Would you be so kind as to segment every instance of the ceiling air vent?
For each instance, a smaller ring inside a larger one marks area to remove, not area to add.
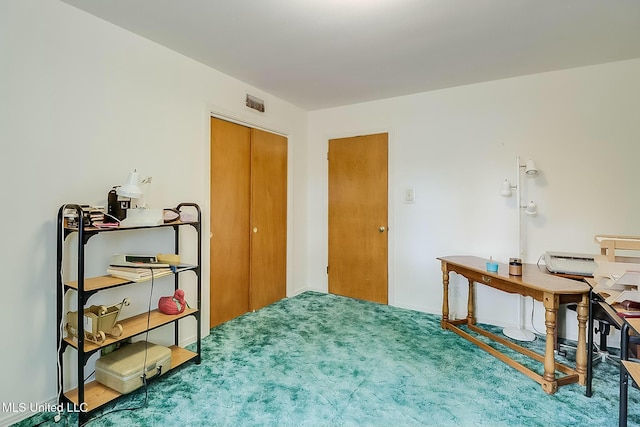
[[[254,96],[247,94],[246,93],[246,98],[245,105],[250,108],[258,111],[264,113],[265,109],[264,100],[258,98]]]

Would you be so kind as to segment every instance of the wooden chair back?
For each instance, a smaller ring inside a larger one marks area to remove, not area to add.
[[[601,248],[601,254],[606,256],[607,260],[613,262],[625,262],[640,263],[640,236],[626,236],[604,235],[596,235],[594,239],[596,243],[599,243]]]

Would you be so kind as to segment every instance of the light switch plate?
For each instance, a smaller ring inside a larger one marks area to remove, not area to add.
[[[405,203],[415,203],[415,188],[409,188],[405,190]]]

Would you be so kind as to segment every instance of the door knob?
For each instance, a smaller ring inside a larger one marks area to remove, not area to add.
[[[256,227],[253,228],[253,233],[257,233],[258,232],[258,228]]]
[[[379,232],[382,233],[386,230],[384,226],[380,226],[382,227],[379,227]]]

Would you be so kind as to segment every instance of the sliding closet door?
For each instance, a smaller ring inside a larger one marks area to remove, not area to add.
[[[250,176],[251,152],[250,147],[251,133],[249,128],[221,120],[211,118],[211,201],[210,290],[210,326],[213,327],[247,312],[249,308],[249,295],[250,207]]]
[[[251,228],[250,271],[250,310],[256,310],[286,297],[287,186],[287,139],[282,136],[255,129],[251,129]]]
[[[249,311],[258,309],[286,297],[287,163],[287,138],[218,119],[211,118],[211,194],[210,307],[210,326],[214,327]]]

